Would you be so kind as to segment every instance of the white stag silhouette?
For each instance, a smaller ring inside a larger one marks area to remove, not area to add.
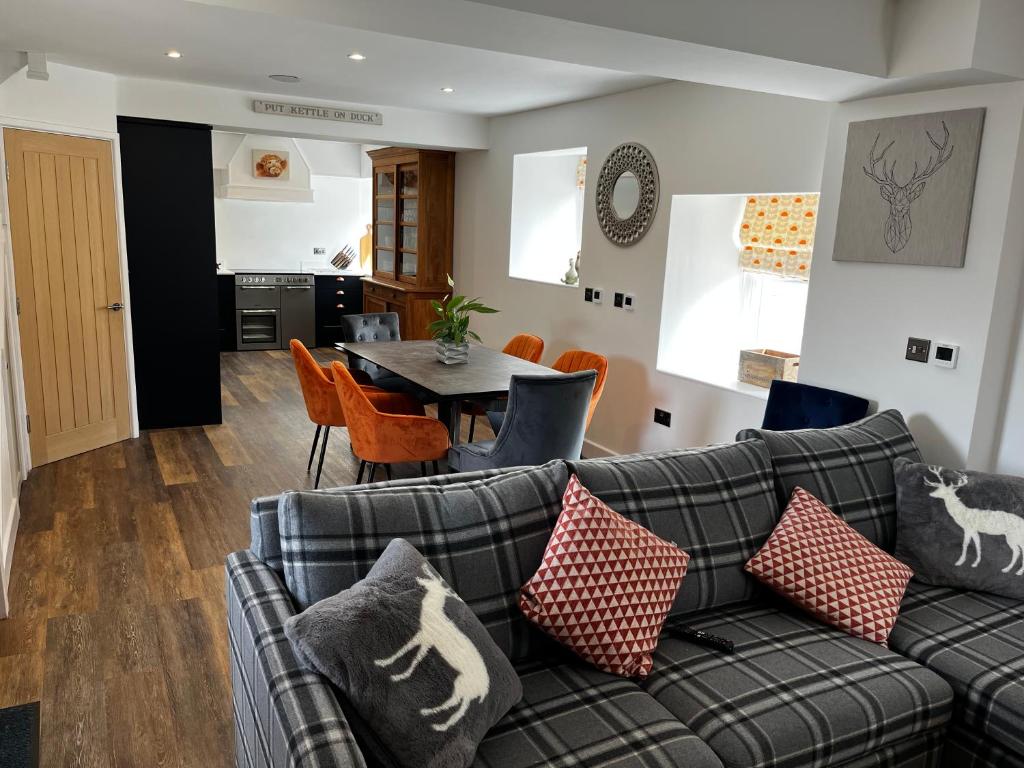
[[[924,484],[934,489],[928,495],[943,501],[947,512],[964,532],[962,553],[955,566],[963,565],[966,560],[970,542],[975,543],[976,557],[971,567],[977,567],[981,560],[981,545],[980,534],[1003,536],[1011,549],[1013,559],[1001,572],[1009,573],[1020,558],[1021,564],[1015,575],[1024,575],[1024,518],[1003,511],[968,507],[958,498],[957,491],[969,482],[968,477],[961,473],[952,473],[956,479],[952,484],[946,483],[941,469],[931,465],[928,470],[936,477],[935,481],[923,478]]]
[[[427,718],[454,707],[454,711],[446,721],[431,725],[435,731],[446,731],[463,717],[473,701],[483,702],[489,691],[489,676],[484,662],[475,645],[445,614],[444,607],[447,596],[457,597],[436,573],[425,564],[422,570],[426,577],[417,577],[416,581],[426,590],[421,606],[418,632],[393,655],[374,661],[380,667],[388,667],[415,649],[415,654],[405,671],[389,675],[392,681],[399,682],[409,678],[431,649],[436,649],[440,656],[456,673],[452,692],[449,698],[437,706],[420,709],[420,714]]]
[[[896,141],[890,141],[878,156],[875,155],[880,138],[878,133],[868,157],[869,166],[861,166],[864,173],[878,184],[881,197],[889,203],[890,207],[884,231],[884,239],[891,252],[895,253],[905,247],[911,236],[912,224],[910,213],[911,204],[924,192],[926,180],[936,173],[950,158],[955,147],[949,144],[950,132],[943,120],[944,139],[940,145],[929,132],[925,132],[929,141],[938,152],[936,157],[930,157],[925,168],[920,171],[916,160],[910,180],[901,185],[895,179],[896,159],[886,166],[885,155]],[[881,175],[876,168],[881,165]]]

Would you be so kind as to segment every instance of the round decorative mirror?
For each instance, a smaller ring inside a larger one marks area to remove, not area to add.
[[[644,236],[651,225],[657,210],[660,192],[657,167],[649,151],[642,145],[635,143],[624,143],[613,150],[606,159],[599,175],[595,200],[599,223],[606,237],[617,245],[626,246],[633,244]]]
[[[612,208],[618,218],[624,220],[632,216],[639,203],[639,183],[635,174],[627,170],[618,177],[614,184],[612,195]]]

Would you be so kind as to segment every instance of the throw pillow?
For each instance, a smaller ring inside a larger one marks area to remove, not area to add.
[[[474,614],[412,545],[401,539],[393,539],[362,581],[286,620],[285,632],[303,663],[329,678],[343,692],[352,708],[375,735],[377,748],[386,743],[389,754],[378,756],[384,762],[409,768],[469,766],[484,735],[523,695],[519,677]]]
[[[765,544],[745,565],[745,569],[771,589],[823,621],[844,630],[851,635],[887,646],[887,639],[896,620],[902,598],[913,573],[911,569],[878,547],[836,515],[824,504],[804,489],[797,486],[780,521]]]
[[[983,591],[1024,600],[1024,478],[969,471],[960,473],[903,459],[894,464],[897,487],[897,532],[896,555],[913,568],[917,579],[929,584]]]
[[[537,572],[520,590],[520,608],[527,619],[601,670],[626,677],[644,677],[651,671],[652,657],[662,626],[686,572],[689,554],[619,514],[591,494],[573,474],[563,497],[563,506]]]

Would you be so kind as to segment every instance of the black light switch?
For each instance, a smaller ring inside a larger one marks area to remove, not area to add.
[[[906,359],[912,361],[924,363],[928,363],[930,354],[931,341],[926,339],[911,337],[908,340],[906,351]]]
[[[624,293],[616,292],[614,295],[614,307],[619,308],[623,308],[624,298]]]
[[[592,288],[586,287],[584,293],[584,300],[587,302],[592,302],[594,297],[593,294],[594,292]]]

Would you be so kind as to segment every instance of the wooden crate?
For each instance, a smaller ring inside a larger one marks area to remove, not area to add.
[[[796,381],[797,377],[800,357],[796,354],[792,354],[770,349],[755,349],[740,351],[738,381],[761,387],[768,388],[774,379],[780,379],[788,381]]]

